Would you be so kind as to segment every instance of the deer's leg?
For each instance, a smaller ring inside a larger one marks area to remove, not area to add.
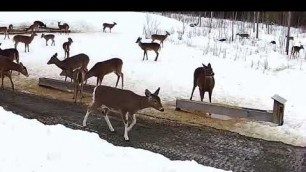
[[[7,75],[10,80],[12,89],[14,92],[14,85],[10,74],[8,75]]]
[[[96,87],[97,86],[98,86],[99,81],[99,77],[97,77]]]
[[[118,84],[120,78],[120,74],[119,73],[115,73],[117,76],[117,81],[115,87],[116,88]]]
[[[125,127],[124,134],[125,141],[129,141],[128,132],[128,117],[129,113],[127,112],[123,112],[125,113],[121,112],[123,121]]]
[[[114,132],[115,131],[108,117],[109,109],[108,108],[104,108],[105,111],[104,112],[105,115],[104,118],[111,132]]]
[[[211,102],[212,90],[210,90],[209,93],[209,100],[211,104]]]
[[[133,120],[132,123],[130,125],[127,129],[128,133],[136,123],[136,114],[133,114],[133,118],[132,116]]]
[[[46,46],[48,46],[47,42],[49,41],[47,39],[46,41]]]
[[[26,43],[25,45],[25,53],[26,51]]]
[[[76,103],[77,95],[78,90],[76,80],[74,80],[75,84],[74,82],[74,93],[73,98],[75,103]]]
[[[103,84],[102,83],[102,79],[103,81],[104,76],[101,76],[99,79],[99,85]]]
[[[121,71],[121,76],[122,84],[122,88],[123,90],[124,82],[124,78],[123,80],[124,75]]]
[[[159,54],[157,51],[155,51],[156,55],[155,61],[157,61]]]
[[[86,123],[89,115],[93,112],[99,107],[103,104],[101,104],[96,102],[92,102],[91,105],[90,104],[87,110],[86,115],[84,117],[83,122],[83,126],[86,126]],[[95,94],[93,94],[93,97],[95,97]]]
[[[200,97],[201,101],[203,101],[204,97],[204,90],[200,88],[199,87]]]
[[[15,46],[14,44],[16,50],[17,48],[18,42],[15,42]]]
[[[146,54],[146,51],[144,51],[143,60],[143,62]]]
[[[190,100],[192,100],[193,94],[196,87],[195,83],[192,89]]]
[[[52,41],[53,46],[55,46],[55,40],[53,38]]]

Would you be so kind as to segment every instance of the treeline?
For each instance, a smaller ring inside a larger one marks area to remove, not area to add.
[[[236,20],[241,21],[253,22],[254,20],[257,16],[256,12],[259,12],[259,23],[263,23],[270,24],[272,23],[283,26],[287,26],[288,22],[288,11],[284,11],[280,12],[280,11],[275,12],[271,11],[213,11],[213,18],[226,19],[232,19],[236,18]],[[296,11],[292,11],[291,15],[291,26],[294,27],[305,27],[306,25],[306,12]],[[189,12],[183,11],[185,12],[173,11],[174,12],[169,11],[167,12],[160,12],[163,13],[177,13],[190,15],[195,17],[198,16],[210,18],[211,16],[211,11],[203,11]]]

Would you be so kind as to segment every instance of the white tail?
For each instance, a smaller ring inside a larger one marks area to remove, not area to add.
[[[25,51],[26,53],[26,48],[28,48],[28,53],[29,51],[29,43],[30,45],[33,40],[36,35],[37,37],[37,34],[33,32],[31,35],[32,36],[19,35],[15,35],[13,38],[13,39],[15,43],[15,47],[17,50],[17,46],[19,42],[21,42],[25,44]]]
[[[143,43],[142,44],[141,39],[139,36],[138,39],[136,41],[140,47],[144,52],[143,59],[144,60],[146,54],[147,59],[146,57],[147,61],[148,59],[147,51],[153,51],[157,54],[156,55],[155,61],[157,61],[159,55],[158,51],[161,47],[160,48],[160,44],[156,43]]]
[[[97,82],[96,86],[101,85],[103,79],[105,75],[106,75],[113,72],[117,75],[117,80],[115,88],[116,87],[117,87],[120,77],[121,77],[122,87],[123,89],[124,82],[122,70],[123,62],[121,59],[117,58],[113,58],[108,60],[96,63],[86,74],[85,79],[86,80],[89,78],[94,76],[97,77]]]
[[[119,112],[121,115],[125,126],[124,135],[125,140],[127,141],[129,140],[128,133],[136,123],[136,117],[135,113],[136,113],[140,110],[151,107],[155,109],[161,111],[165,111],[161,103],[160,97],[158,96],[159,92],[159,88],[152,94],[149,90],[145,89],[145,96],[140,96],[129,90],[118,89],[116,88],[105,86],[100,85],[95,88],[93,94],[93,100],[91,104],[88,108],[85,116],[83,122],[83,126],[85,126],[89,115],[93,112],[95,112],[98,108],[102,106],[104,113],[106,122],[111,132],[115,131],[110,122],[108,116],[109,111]],[[128,118],[132,116],[133,120],[129,126],[128,122]]]

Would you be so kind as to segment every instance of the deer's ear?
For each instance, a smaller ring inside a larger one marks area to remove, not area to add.
[[[202,65],[205,69],[206,68],[208,67],[206,65],[202,63]]]
[[[145,94],[147,97],[151,96],[151,92],[147,89],[145,90]]]
[[[208,67],[211,68],[211,64],[209,63],[208,62]]]
[[[157,97],[158,93],[159,95],[160,87],[154,92],[154,96],[155,94]]]

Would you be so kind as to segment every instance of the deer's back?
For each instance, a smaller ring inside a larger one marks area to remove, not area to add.
[[[89,71],[88,73],[92,75],[93,76],[97,76],[104,75],[110,73],[114,71],[121,71],[122,65],[123,65],[123,61],[121,59],[117,58],[113,58],[108,60],[96,63]]]
[[[68,65],[67,67],[71,69],[75,69],[79,67],[83,67],[87,69],[87,66],[89,62],[89,56],[85,54],[81,53],[82,54],[78,54],[70,57],[62,61],[67,65]]]
[[[113,109],[118,110],[122,109],[128,111],[136,111],[139,109],[135,108],[139,105],[142,96],[138,95],[133,92],[129,90],[119,89],[111,87],[100,85],[95,88],[94,97],[96,102],[98,102],[101,104]]]
[[[16,56],[20,55],[19,54],[18,50],[14,48],[10,48],[8,49],[0,50],[0,55],[8,57],[12,59],[16,57],[17,58]]]
[[[151,34],[151,39],[162,40],[163,40],[167,37],[165,35],[153,34],[152,36]]]
[[[14,41],[17,42],[22,42],[26,43],[29,42],[29,41],[31,37],[30,36],[20,35],[15,35],[13,38]]]
[[[6,31],[7,29],[7,27],[0,27],[0,31]]]
[[[142,46],[140,47],[144,50],[158,50],[160,48],[160,44],[156,43],[152,42],[154,43],[141,43]]]

